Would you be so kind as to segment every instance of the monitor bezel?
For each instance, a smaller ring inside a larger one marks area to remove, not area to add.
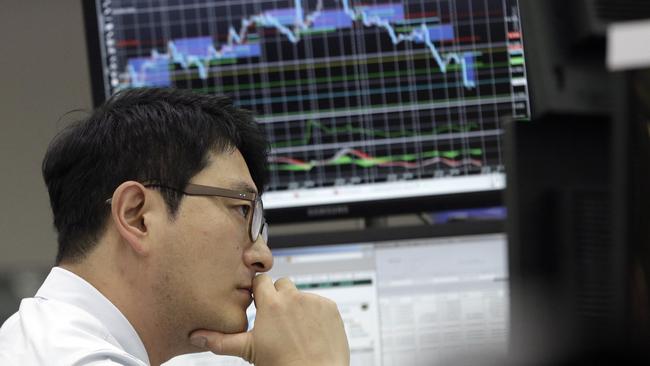
[[[271,250],[288,248],[367,243],[379,243],[414,239],[460,237],[493,234],[505,234],[505,220],[497,219],[493,220],[474,220],[451,222],[442,224],[409,226],[367,228],[366,229],[295,234],[274,235],[271,226],[269,241]]]

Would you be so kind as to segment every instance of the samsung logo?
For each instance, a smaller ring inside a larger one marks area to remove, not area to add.
[[[307,215],[310,217],[335,216],[344,215],[349,213],[349,207],[346,205],[334,205],[332,206],[322,206],[312,207],[307,209]]]

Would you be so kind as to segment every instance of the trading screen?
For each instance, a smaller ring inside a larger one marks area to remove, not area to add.
[[[482,234],[435,238],[430,238],[279,249],[274,250],[274,268],[269,272],[274,280],[283,277],[290,277],[302,291],[312,292],[336,301],[343,320],[351,352],[351,366],[424,366],[470,364],[490,364],[490,357],[495,361],[506,352],[509,321],[509,301],[507,279],[506,239],[504,234]],[[238,358],[218,356],[207,352],[174,358],[164,366],[242,366],[248,364]],[[253,305],[248,311],[250,327],[254,325],[255,309]]]
[[[517,0],[229,0],[157,1],[97,0],[96,9],[105,98],[122,88],[167,86],[229,95],[237,105],[253,111],[266,132],[271,145],[269,160],[271,178],[265,196],[265,208],[275,208],[503,189],[502,122],[504,116],[525,119],[530,115],[523,44]]]

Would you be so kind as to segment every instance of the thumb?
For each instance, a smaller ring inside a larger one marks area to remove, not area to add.
[[[197,347],[207,350],[219,355],[224,355],[240,357],[249,362],[252,362],[253,356],[253,333],[247,332],[232,334],[226,334],[213,331],[203,330],[194,331],[190,336],[190,342]]]

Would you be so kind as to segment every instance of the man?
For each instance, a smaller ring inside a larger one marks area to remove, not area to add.
[[[43,161],[43,175],[49,192],[59,246],[56,264],[35,297],[22,300],[19,311],[7,320],[0,331],[0,365],[158,365],[177,355],[209,350],[218,354],[238,356],[257,365],[349,365],[349,350],[340,315],[334,303],[318,296],[299,292],[288,278],[273,283],[266,273],[274,264],[268,245],[260,198],[265,181],[267,145],[264,135],[249,113],[236,108],[225,98],[169,89],[134,89],[118,93],[86,119],[69,127],[53,140]],[[254,298],[257,311],[254,329],[248,332],[246,310]]]

